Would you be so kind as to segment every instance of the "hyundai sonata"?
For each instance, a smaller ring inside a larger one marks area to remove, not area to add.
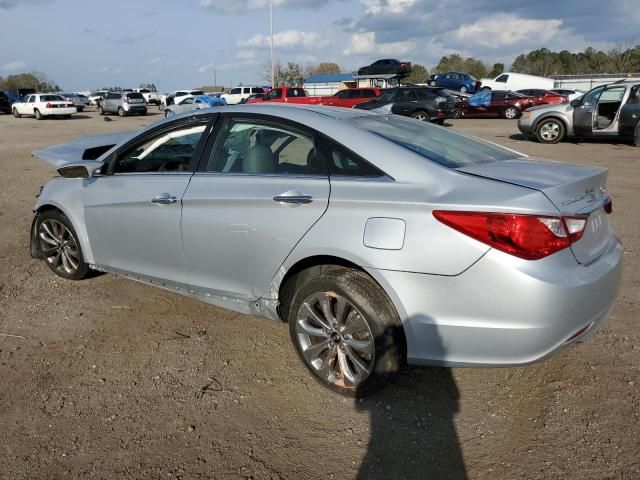
[[[606,169],[535,160],[514,151],[437,126],[394,115],[326,107],[245,105],[195,112],[160,121],[139,132],[92,137],[33,153],[59,167],[60,176],[47,183],[37,201],[31,235],[31,253],[62,277],[79,281],[92,269],[126,277],[240,312],[288,322],[291,339],[300,359],[317,380],[343,395],[364,396],[383,386],[404,363],[452,366],[511,366],[538,361],[593,334],[605,322],[614,302],[621,275],[621,246],[610,226],[611,201],[605,186]]]

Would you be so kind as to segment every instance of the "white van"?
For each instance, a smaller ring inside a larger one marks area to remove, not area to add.
[[[510,72],[504,72],[496,77],[495,79],[481,79],[481,89],[487,89],[505,91],[515,91],[525,89],[540,89],[549,90],[554,88],[554,80],[542,77],[523,74]]]
[[[264,89],[260,87],[256,86],[240,86],[240,87],[231,88],[230,92],[222,94],[220,97],[224,99],[230,105],[241,103],[249,98],[250,95],[264,93]]]

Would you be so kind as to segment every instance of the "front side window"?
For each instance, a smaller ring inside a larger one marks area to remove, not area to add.
[[[263,97],[266,100],[274,99],[278,99],[282,97],[282,89],[273,89],[267,94]]]
[[[315,175],[326,175],[326,168],[323,158],[316,150],[312,138],[306,134],[279,124],[246,119],[228,119],[219,134],[207,166],[208,172],[252,174]]]
[[[504,74],[497,77],[495,81],[501,83],[507,83],[509,76],[509,75]]]
[[[180,102],[180,105],[192,104],[194,103],[194,99],[193,97],[189,97]]]
[[[373,90],[361,90],[361,97],[364,98],[373,98],[376,96],[376,92]]]
[[[113,173],[150,173],[163,172],[172,173],[189,171],[189,164],[206,127],[206,124],[192,125],[185,126],[146,137],[127,149],[117,157],[113,169]]]
[[[109,93],[106,98],[109,99],[119,99],[121,96],[121,94],[119,93]]]
[[[585,106],[594,105],[597,101],[604,89],[604,86],[598,87],[592,90],[583,96],[582,99],[581,105]]]

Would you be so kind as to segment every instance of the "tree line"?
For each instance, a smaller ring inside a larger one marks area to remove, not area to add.
[[[57,92],[62,90],[56,82],[49,79],[46,74],[39,72],[31,72],[12,75],[5,77],[0,76],[0,91],[12,89],[27,88],[31,88],[39,92],[45,93],[52,92]]]

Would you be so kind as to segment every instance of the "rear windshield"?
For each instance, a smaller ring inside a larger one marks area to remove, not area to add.
[[[368,115],[346,119],[347,122],[361,129],[369,131],[409,150],[425,158],[445,167],[454,168],[483,164],[523,157],[523,155],[487,142],[440,127],[400,116],[390,115]]]
[[[191,95],[196,96],[200,95],[204,95],[204,91],[200,90],[193,90],[195,91],[191,91]]]
[[[40,101],[64,101],[65,99],[59,95],[41,95],[40,97]]]
[[[131,92],[126,94],[126,96],[130,99],[144,99],[143,95],[141,93],[135,92]]]

